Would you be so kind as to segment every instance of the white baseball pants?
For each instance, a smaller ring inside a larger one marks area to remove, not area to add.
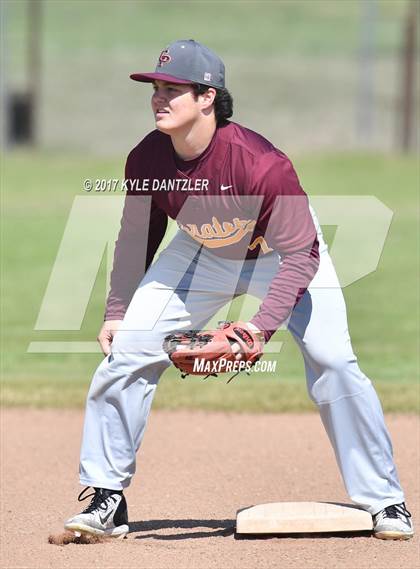
[[[121,328],[114,338],[111,355],[105,358],[95,372],[88,395],[81,453],[80,484],[119,490],[128,486],[135,471],[136,453],[141,443],[159,378],[170,362],[162,347],[163,337],[174,331],[204,328],[211,317],[237,294],[248,292],[260,298],[264,297],[281,261],[277,253],[270,253],[256,260],[239,261],[224,259],[203,248],[198,256],[199,245],[183,232],[179,232],[150,268],[134,294]],[[300,348],[305,362],[308,393],[317,406],[334,451],[348,494],[353,501],[373,514],[387,506],[405,501],[393,460],[391,442],[385,424],[381,406],[370,380],[361,372],[351,346],[344,299],[327,248],[320,235],[320,267],[311,285],[293,312],[288,326]]]

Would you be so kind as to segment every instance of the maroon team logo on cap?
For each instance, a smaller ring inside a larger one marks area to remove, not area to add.
[[[171,61],[171,57],[167,49],[166,49],[162,51],[159,57],[159,60],[158,65],[161,66]]]

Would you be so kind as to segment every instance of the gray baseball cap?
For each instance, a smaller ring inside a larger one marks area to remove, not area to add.
[[[174,42],[161,52],[158,61],[155,72],[151,73],[135,73],[130,75],[131,79],[142,82],[152,82],[156,80],[160,80],[175,83],[186,84],[195,83],[207,85],[217,88],[223,88],[225,85],[225,68],[221,59],[207,47],[191,39],[187,40],[179,40]]]

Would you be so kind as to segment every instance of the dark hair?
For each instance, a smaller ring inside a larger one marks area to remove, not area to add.
[[[216,94],[214,102],[214,106],[216,121],[218,126],[224,123],[232,116],[233,112],[233,99],[229,91],[225,88],[216,88]],[[193,84],[193,89],[195,97],[199,95],[203,94],[209,89],[209,85],[199,84]]]

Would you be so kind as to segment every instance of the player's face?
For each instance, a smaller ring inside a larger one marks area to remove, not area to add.
[[[154,82],[153,87],[154,91],[152,97],[151,103],[155,118],[157,128],[163,132],[170,134],[195,122],[200,115],[201,106],[199,101],[195,98],[192,86],[185,84],[174,84],[158,80]]]

